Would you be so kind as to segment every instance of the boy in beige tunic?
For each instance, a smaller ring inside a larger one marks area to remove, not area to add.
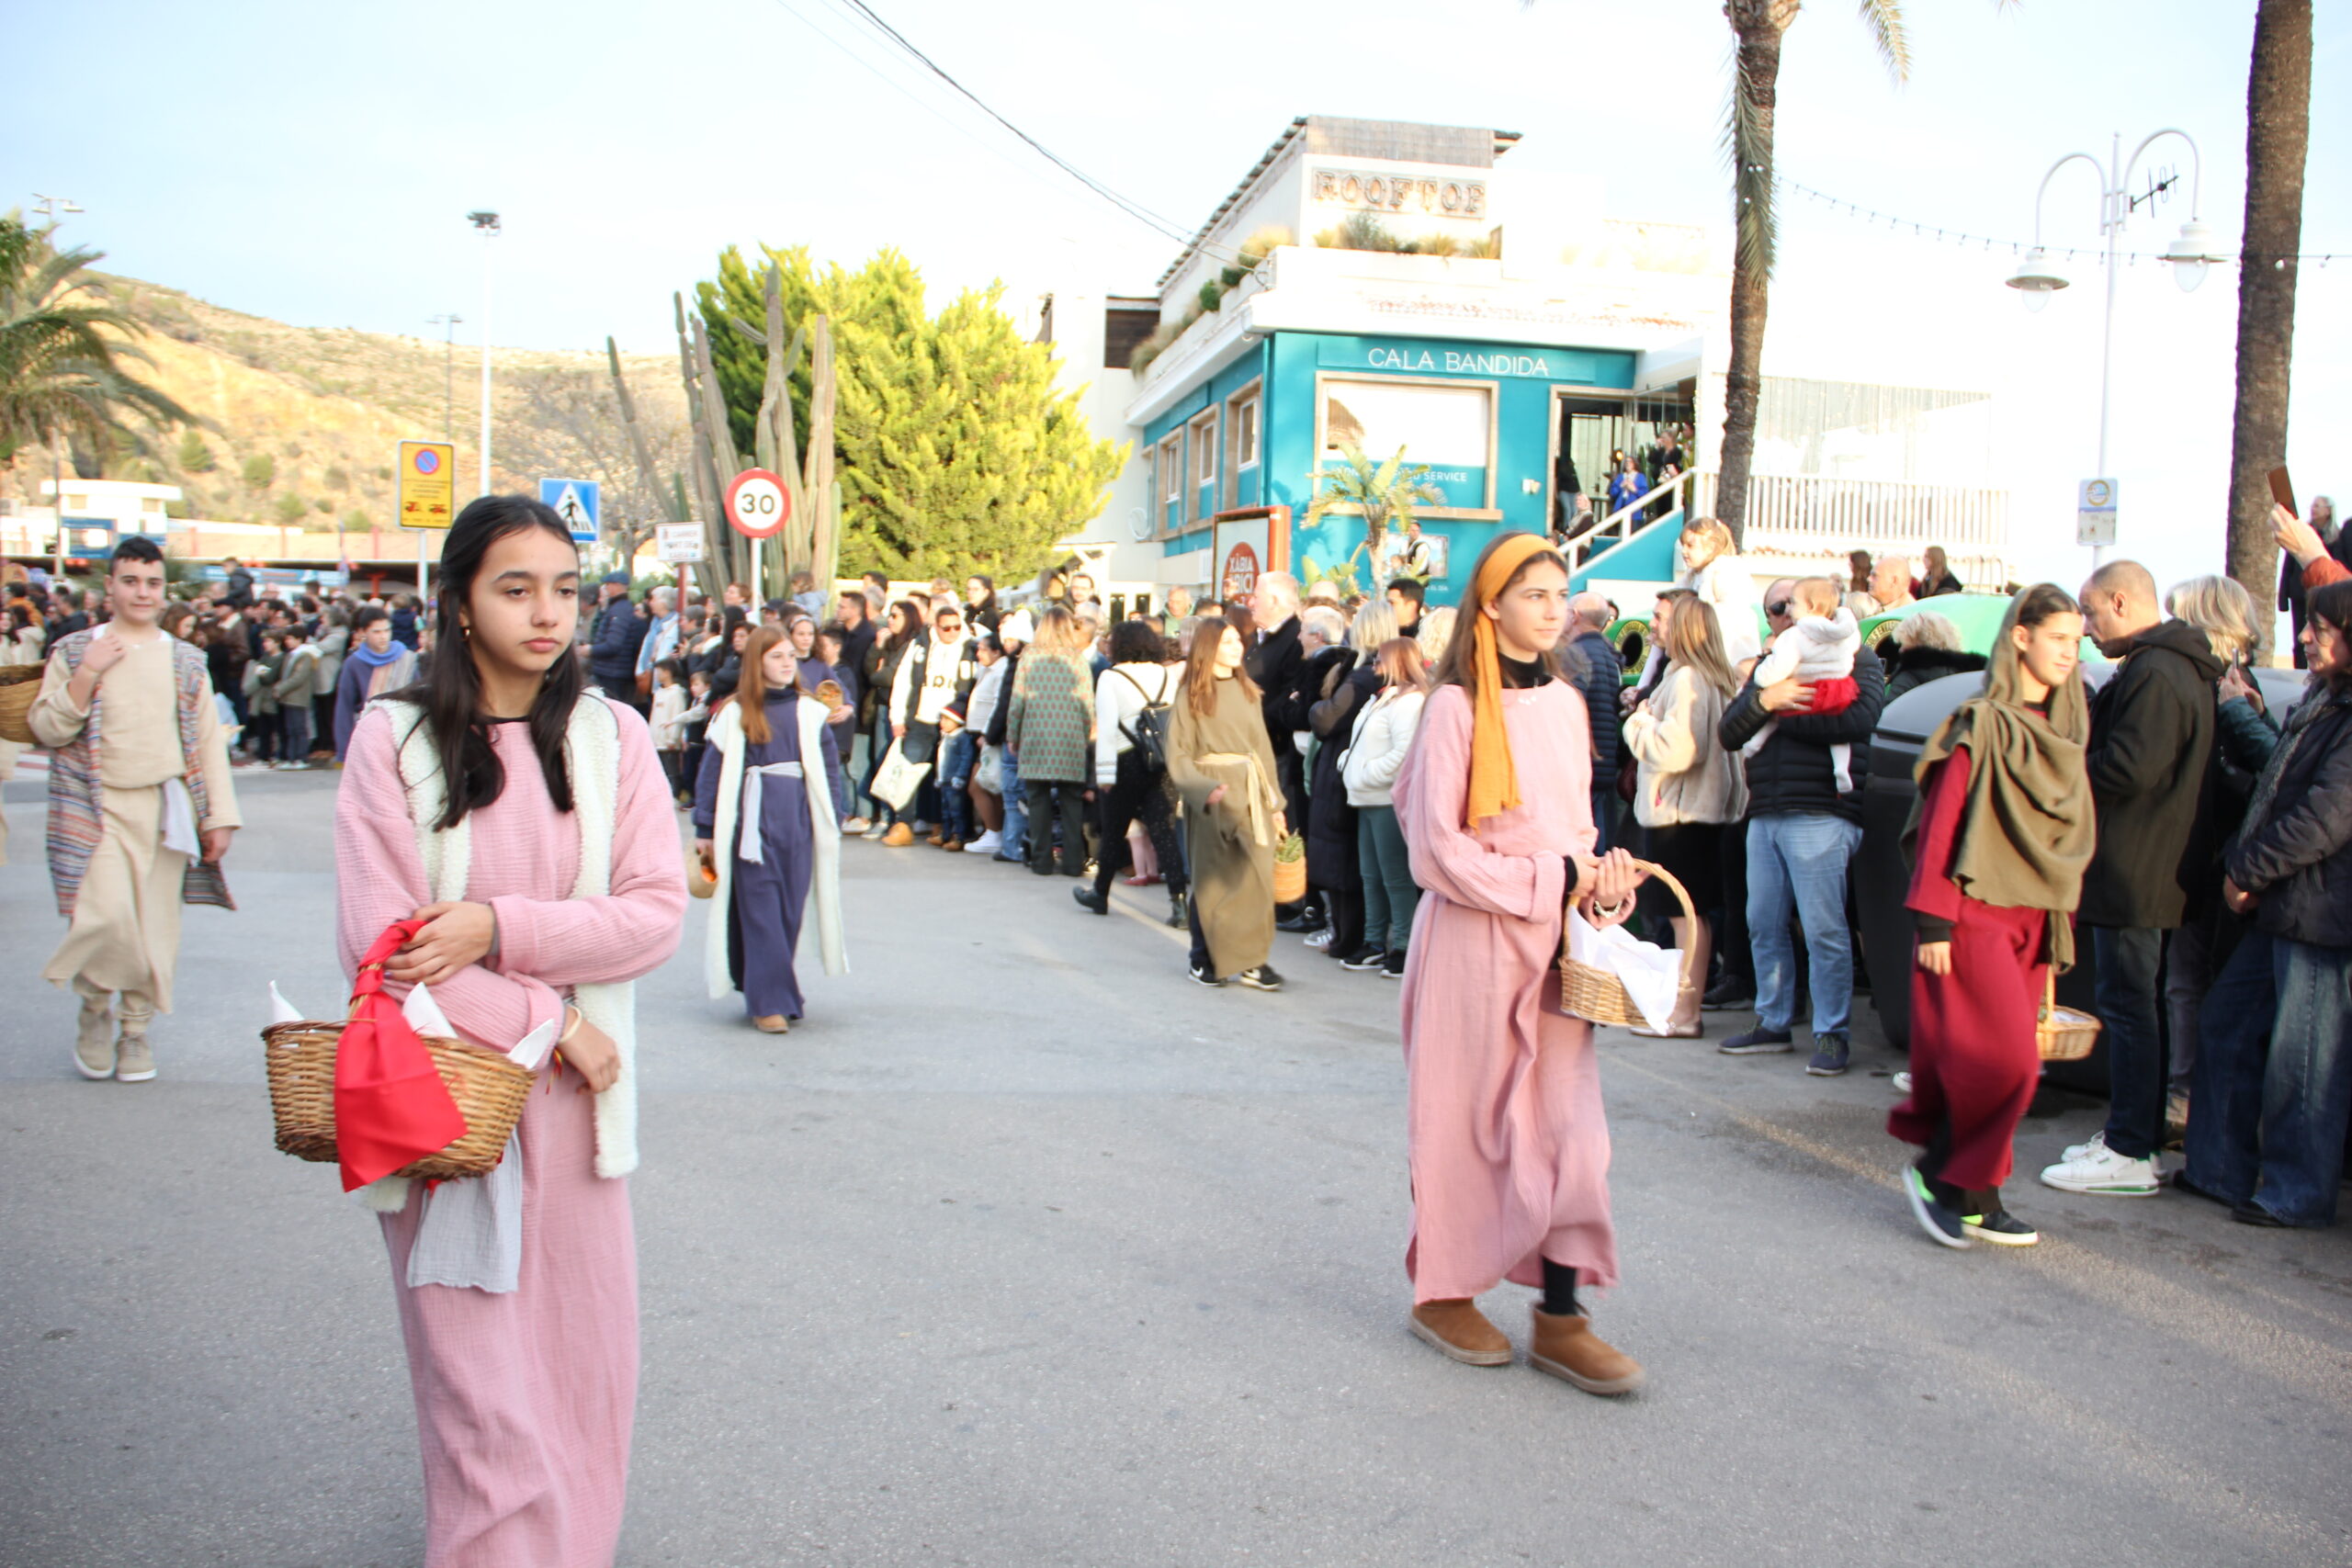
[[[239,821],[226,745],[200,653],[161,630],[165,580],[160,550],[149,540],[133,536],[118,547],[108,570],[109,623],[60,640],[28,721],[37,739],[52,750],[49,847],[53,882],[70,930],[42,973],[51,983],[71,984],[82,1001],[74,1061],[85,1077],[144,1082],[156,1075],[147,1036],[153,1012],[171,1010],[183,901],[229,903],[217,869]],[[121,996],[119,1037],[113,1004]]]

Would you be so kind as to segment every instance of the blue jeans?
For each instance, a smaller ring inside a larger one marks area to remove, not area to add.
[[[1001,781],[1004,820],[1001,834],[1000,857],[1016,860],[1024,859],[1027,816],[1024,790],[1020,781],[1018,764],[1008,750],[1001,759]]]
[[[939,789],[942,821],[948,838],[962,840],[972,837],[971,805],[967,791],[976,757],[977,739],[967,728],[944,739],[939,768]]]
[[[1862,835],[1859,825],[1838,815],[1775,812],[1749,818],[1747,830],[1747,919],[1756,973],[1759,1024],[1768,1031],[1787,1032],[1792,1026],[1796,993],[1794,953],[1788,928],[1792,909],[1801,922],[1809,958],[1814,1035],[1849,1032],[1852,978],[1852,947],[1846,914],[1847,870]]]
[[[2165,1050],[2158,1019],[2163,1006],[2158,982],[2166,933],[2154,928],[2099,928],[2092,930],[2096,969],[2094,1003],[2105,1026],[2109,1079],[2110,1111],[2105,1129],[2106,1146],[2127,1158],[2150,1158],[2160,1149],[2167,1099]]]
[[[2186,1176],[2196,1187],[2233,1203],[2254,1201],[2288,1224],[2323,1226],[2334,1222],[2347,1120],[2352,1109],[2352,950],[2307,945],[2255,931],[2247,932],[2209,993],[2199,1018],[2200,1041],[2192,1071]]]

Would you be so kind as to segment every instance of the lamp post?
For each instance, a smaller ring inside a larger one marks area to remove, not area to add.
[[[52,460],[53,578],[62,581],[65,541],[63,519],[63,492],[62,485],[62,446],[51,443]],[[53,234],[61,220],[61,215],[81,213],[86,209],[71,199],[36,192],[35,209],[48,220],[41,232],[54,249]]]
[[[492,281],[491,243],[503,232],[500,216],[496,211],[476,210],[467,216],[484,240],[481,325],[480,445],[481,481],[480,495],[489,495],[492,486]]]
[[[463,316],[448,311],[426,318],[428,324],[445,325],[445,442],[453,442],[454,326],[464,321]]]
[[[2028,310],[2039,312],[2053,294],[2070,284],[2049,260],[2041,243],[2041,206],[2051,181],[2068,164],[2079,160],[2089,164],[2100,176],[2099,225],[2105,239],[2106,285],[2102,345],[2098,476],[2109,478],[2113,326],[2118,277],[2117,251],[2120,235],[2141,202],[2152,202],[2178,179],[2176,175],[2154,183],[2143,197],[2130,197],[2127,186],[2142,155],[2157,141],[2171,135],[2188,144],[2192,161],[2191,215],[2165,254],[2182,291],[2192,291],[2202,282],[2210,263],[2222,259],[2210,254],[2212,233],[2201,220],[2201,155],[2193,139],[2178,129],[2165,128],[2145,137],[2126,161],[2122,156],[2120,133],[2115,134],[2109,161],[2103,164],[2090,153],[2076,152],[2063,156],[2049,168],[2036,191],[2033,245],[2006,285],[2018,291]],[[2102,562],[2104,546],[2093,545],[2094,567]]]

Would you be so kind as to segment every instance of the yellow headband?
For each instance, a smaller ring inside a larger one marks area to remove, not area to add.
[[[1474,722],[1466,824],[1475,831],[1480,820],[1516,807],[1521,801],[1502,708],[1500,660],[1494,619],[1486,614],[1486,606],[1498,596],[1528,559],[1553,548],[1544,536],[1522,533],[1506,536],[1485,560],[1473,583],[1470,603],[1464,608],[1473,620]]]

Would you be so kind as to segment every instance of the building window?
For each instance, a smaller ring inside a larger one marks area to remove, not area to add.
[[[1326,379],[1323,389],[1323,457],[1336,460],[1346,446],[1356,446],[1376,461],[1385,461],[1403,447],[1408,461],[1440,468],[1487,468],[1493,438],[1494,391],[1487,385],[1456,386],[1421,382]]]
[[[1215,483],[1216,474],[1216,418],[1213,412],[1195,421],[1191,427],[1196,486],[1206,489]]]
[[[1259,400],[1253,396],[1235,403],[1232,412],[1232,423],[1234,434],[1234,459],[1236,468],[1250,468],[1259,462]]]
[[[1160,444],[1159,465],[1162,478],[1162,495],[1164,502],[1172,503],[1181,500],[1182,491],[1181,452],[1181,436],[1172,434]]]
[[[1107,302],[1104,316],[1104,341],[1103,360],[1105,368],[1129,368],[1135,349],[1155,332],[1159,324],[1159,309],[1157,299],[1113,299]]]

